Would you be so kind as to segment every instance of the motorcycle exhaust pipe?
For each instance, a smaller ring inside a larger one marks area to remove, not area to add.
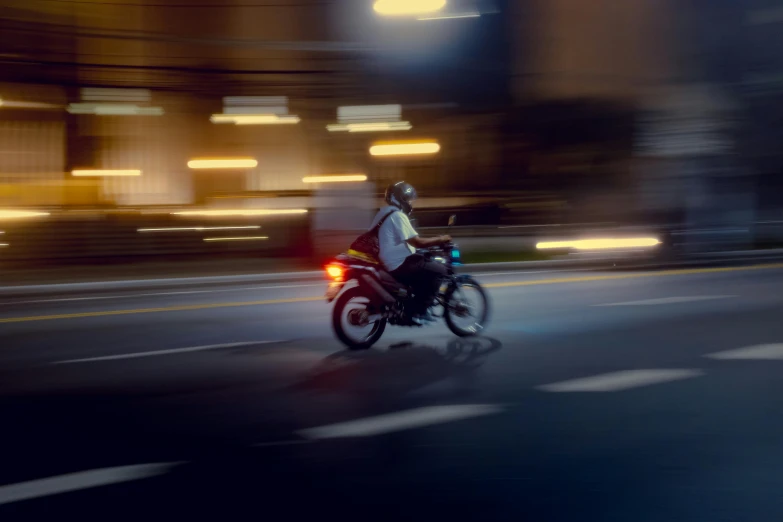
[[[360,278],[361,283],[372,291],[386,303],[390,305],[396,302],[396,299],[374,279],[364,273]]]

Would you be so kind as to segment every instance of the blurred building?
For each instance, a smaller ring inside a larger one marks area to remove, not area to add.
[[[76,204],[173,205],[209,202],[230,205],[239,197],[256,196],[269,206],[269,195],[301,196],[311,189],[301,178],[319,174],[364,173],[378,186],[405,177],[431,196],[527,194],[514,208],[535,206],[551,220],[560,203],[571,208],[571,219],[584,219],[589,214],[626,220],[641,219],[683,196],[670,169],[637,169],[639,159],[679,154],[673,150],[651,153],[640,144],[652,131],[639,128],[652,108],[671,106],[676,86],[704,85],[742,107],[756,134],[746,134],[742,147],[766,173],[779,169],[773,118],[780,56],[774,52],[780,33],[774,2],[699,1],[688,5],[658,0],[468,0],[451,2],[455,10],[482,16],[442,21],[385,20],[375,16],[366,0],[251,2],[244,0],[87,1],[5,0],[0,3],[0,184],[4,204],[33,204],[32,200]],[[221,112],[225,96],[287,97],[289,113],[302,118],[297,125],[214,125],[209,116]],[[327,133],[341,105],[400,104],[412,131],[392,133]],[[138,89],[150,93],[140,105],[161,110],[147,116],[70,114],[65,107],[83,102],[81,88]],[[370,157],[368,149],[377,139],[437,139],[441,153],[419,158],[382,159]],[[193,172],[187,160],[199,157],[252,157],[259,166],[237,171]],[[138,170],[142,175],[74,180],[69,173],[75,169]],[[47,183],[47,190],[21,190],[22,183]]]

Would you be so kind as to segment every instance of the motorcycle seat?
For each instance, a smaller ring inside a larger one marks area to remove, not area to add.
[[[384,285],[389,287],[398,289],[399,288],[407,288],[407,286],[401,283],[392,276],[391,274],[384,270],[379,270],[378,272],[380,281]]]

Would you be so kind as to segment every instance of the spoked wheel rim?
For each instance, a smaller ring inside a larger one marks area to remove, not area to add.
[[[449,319],[451,324],[458,332],[471,335],[480,334],[484,329],[488,313],[488,304],[486,296],[483,290],[478,284],[469,282],[459,284],[451,294],[448,304]]]
[[[349,338],[357,344],[365,343],[373,338],[381,327],[382,319],[378,319],[374,321],[368,321],[371,312],[368,308],[370,303],[369,299],[359,295],[350,297],[342,311],[340,319],[342,329]]]

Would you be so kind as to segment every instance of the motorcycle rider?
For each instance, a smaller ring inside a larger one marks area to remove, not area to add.
[[[443,245],[451,241],[451,237],[447,235],[429,238],[421,238],[410,222],[409,216],[413,210],[412,203],[417,197],[415,188],[403,180],[388,187],[385,194],[386,207],[380,209],[371,226],[373,227],[388,214],[392,213],[381,227],[378,233],[381,263],[394,278],[412,288],[414,295],[413,308],[411,312],[413,321],[420,325],[433,319],[429,310],[438,291],[443,277],[447,274],[447,269],[443,264],[428,259],[424,256],[416,253],[416,249],[423,249]]]

